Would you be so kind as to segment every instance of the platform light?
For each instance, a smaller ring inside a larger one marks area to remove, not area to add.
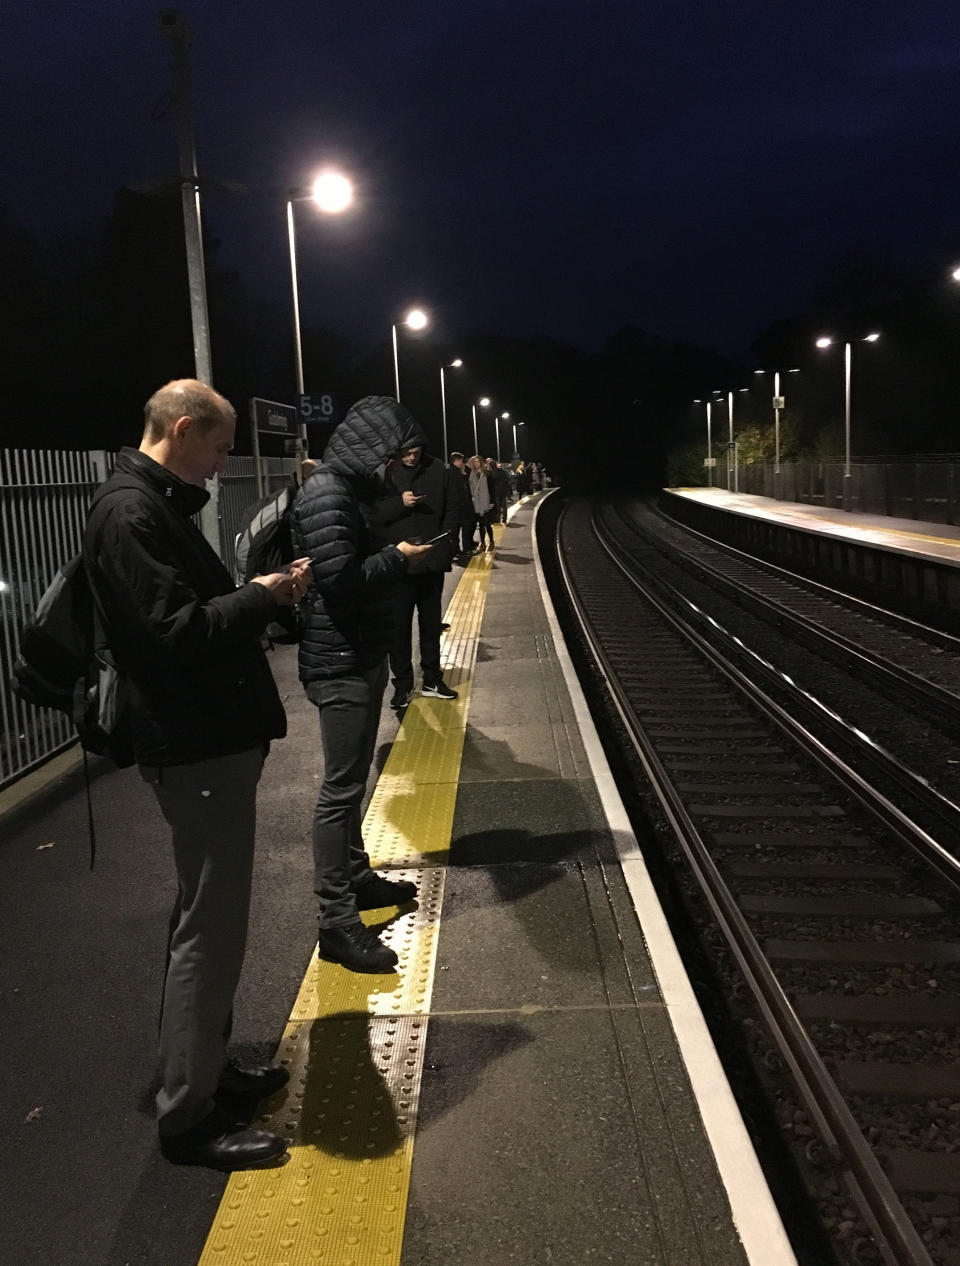
[[[311,195],[313,200],[321,210],[328,214],[339,214],[352,204],[353,198],[353,183],[342,173],[333,169],[326,169],[319,174],[314,181]]]
[[[401,321],[392,323],[392,341],[395,376],[395,384],[396,400],[400,402],[399,371],[397,328],[398,324],[403,325],[415,331],[419,331],[425,328],[429,322],[428,316],[422,309],[414,308],[408,311]]]
[[[459,368],[463,366],[463,362],[461,358],[457,358],[445,365],[441,364],[440,369],[440,380],[441,390],[442,412],[443,451],[445,461],[448,453],[447,411],[446,410],[445,389],[445,368]]]

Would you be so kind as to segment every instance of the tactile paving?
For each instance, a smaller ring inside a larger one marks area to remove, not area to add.
[[[363,915],[399,955],[398,971],[381,975],[359,975],[312,957],[283,1036],[278,1058],[290,1071],[290,1082],[266,1107],[259,1124],[287,1138],[289,1159],[279,1167],[232,1174],[198,1266],[396,1266],[400,1258],[441,906],[477,642],[493,555],[477,555],[466,569],[445,616],[451,626],[441,645],[444,679],[461,694],[454,702],[417,697],[411,702],[363,821],[363,835],[374,866],[418,883],[417,907],[382,927],[383,911]]]

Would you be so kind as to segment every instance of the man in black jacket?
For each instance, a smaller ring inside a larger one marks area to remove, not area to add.
[[[282,1087],[289,1075],[281,1068],[242,1069],[224,1063],[234,997],[244,955],[254,850],[256,786],[270,741],[286,734],[286,717],[259,639],[279,608],[296,602],[308,583],[307,559],[238,588],[191,518],[208,500],[204,481],[222,471],[234,439],[235,413],[224,397],[194,379],[168,383],[146,402],[144,435],[139,450],[123,448],[112,476],[95,495],[84,535],[83,557],[109,648],[127,686],[134,755],[170,826],[179,888],[171,925],[160,1029],[161,1087],[157,1096],[158,1127],[163,1153],[173,1161],[229,1170],[266,1164],[286,1151],[282,1137],[237,1125],[229,1096],[260,1097]]]
[[[444,573],[450,571],[462,516],[460,490],[452,484],[459,476],[425,453],[425,437],[418,435],[388,467],[385,490],[375,509],[381,541],[395,543],[405,540],[426,542],[445,532],[447,540],[439,543],[426,557],[411,565],[394,589],[394,634],[389,656],[394,688],[391,706],[397,709],[406,708],[413,685],[412,648],[412,624],[414,609],[418,613],[422,695],[451,701],[459,696],[443,682],[440,659],[441,612]]]
[[[433,547],[402,540],[381,549],[375,535],[376,502],[382,491],[387,463],[417,439],[419,432],[409,412],[393,398],[367,397],[354,404],[331,437],[321,463],[299,491],[293,510],[294,539],[300,552],[311,559],[313,582],[304,605],[299,667],[308,699],[318,707],[324,758],[324,775],[315,811],[312,834],[315,890],[319,900],[318,956],[360,972],[387,972],[395,967],[398,957],[359,918],[359,911],[403,904],[415,897],[415,885],[407,881],[391,881],[373,873],[361,836],[361,806],[375,747],[393,632],[393,588],[406,574],[408,563],[425,558]]]

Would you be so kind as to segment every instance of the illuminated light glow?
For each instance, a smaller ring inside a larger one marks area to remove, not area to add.
[[[451,362],[450,367],[462,367],[463,363],[461,359],[458,358]]]
[[[420,309],[412,309],[406,316],[403,323],[413,330],[420,330],[425,328],[428,323],[428,318],[425,312]]]
[[[347,208],[353,202],[353,186],[351,181],[340,172],[329,169],[318,174],[312,187],[312,197],[321,210],[329,214],[338,214]]]
[[[7,582],[3,580],[0,580],[0,593],[6,592],[9,590],[9,586]]]
[[[489,398],[483,397],[478,402],[481,407],[488,407],[491,402]]]
[[[816,340],[816,346],[819,348],[825,348],[833,344],[834,339],[827,337],[821,337]]]
[[[503,420],[509,419],[511,415],[509,412],[504,412],[501,416]]]
[[[952,278],[956,281],[960,281],[960,267],[956,267],[951,274]]]
[[[873,342],[877,341],[881,335],[877,332],[869,334],[865,337],[864,341]]]

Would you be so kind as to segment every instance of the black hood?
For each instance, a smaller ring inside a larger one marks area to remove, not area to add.
[[[355,403],[334,431],[324,453],[324,464],[341,475],[371,477],[394,455],[404,448],[427,443],[419,425],[404,405],[390,397],[368,396]]]

